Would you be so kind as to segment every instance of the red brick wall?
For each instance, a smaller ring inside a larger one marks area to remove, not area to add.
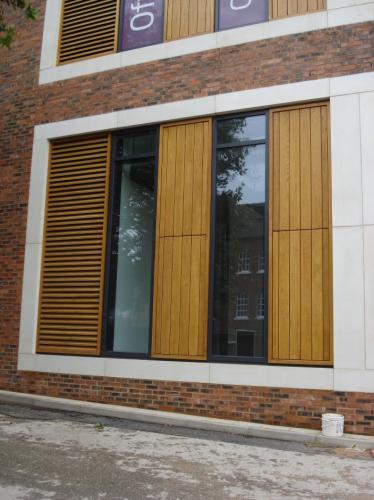
[[[45,1],[33,0],[41,8],[38,22],[26,23],[21,16],[13,18],[19,33],[11,51],[0,49],[0,332],[0,388],[83,399],[225,417],[307,427],[318,427],[321,410],[341,411],[347,416],[347,431],[373,433],[373,395],[309,391],[169,383],[25,373],[16,371],[28,193],[33,127],[37,124],[129,108],[298,81],[373,71],[374,23],[364,23],[267,40],[110,71],[46,85],[38,86],[39,63]]]
[[[112,378],[20,372],[14,379],[12,383],[6,384],[4,388],[36,394],[137,407],[221,418],[270,424],[320,429],[321,423],[321,414],[325,412],[339,412],[345,415],[345,432],[374,435],[374,394],[341,392],[321,390],[287,389],[229,385],[223,385]]]

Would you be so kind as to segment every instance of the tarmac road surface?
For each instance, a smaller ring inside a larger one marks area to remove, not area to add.
[[[140,424],[123,420],[102,418],[79,414],[35,409],[0,403],[0,500],[27,499],[33,500],[114,499],[142,500],[149,499],[170,500],[277,499],[374,499],[374,461],[369,452],[349,449],[338,449],[237,436],[219,433],[181,429],[158,425]]]

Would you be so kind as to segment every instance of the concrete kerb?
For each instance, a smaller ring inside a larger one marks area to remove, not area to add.
[[[118,418],[146,423],[150,423],[202,430],[220,432],[261,438],[295,442],[314,443],[329,446],[366,449],[374,449],[374,437],[359,435],[345,434],[340,438],[323,436],[320,431],[290,427],[269,425],[247,422],[220,419],[167,412],[134,408],[107,404],[89,402],[14,392],[0,390],[0,401],[4,402],[49,409],[81,413],[105,417]]]

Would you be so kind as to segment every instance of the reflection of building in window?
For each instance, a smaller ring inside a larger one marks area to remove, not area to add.
[[[238,259],[238,263],[237,272],[240,273],[250,273],[250,258],[249,254],[247,250],[244,250],[239,253]]]
[[[257,295],[256,308],[256,319],[259,320],[263,320],[264,318],[265,308],[265,304],[264,297],[263,293],[259,293],[261,294]]]
[[[236,309],[236,318],[248,318],[248,296],[245,294],[240,294],[237,296]]]
[[[264,273],[264,264],[265,266],[264,252],[262,251],[260,251],[258,255],[258,273]]]

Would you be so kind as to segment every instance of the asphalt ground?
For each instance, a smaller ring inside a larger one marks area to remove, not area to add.
[[[72,413],[37,409],[24,406],[0,403],[0,500],[27,499],[33,500],[100,499],[125,499],[132,500],[155,499],[166,500],[189,499],[219,500],[224,499],[361,499],[374,499],[374,460],[369,451],[293,443],[212,432],[194,430]]]

